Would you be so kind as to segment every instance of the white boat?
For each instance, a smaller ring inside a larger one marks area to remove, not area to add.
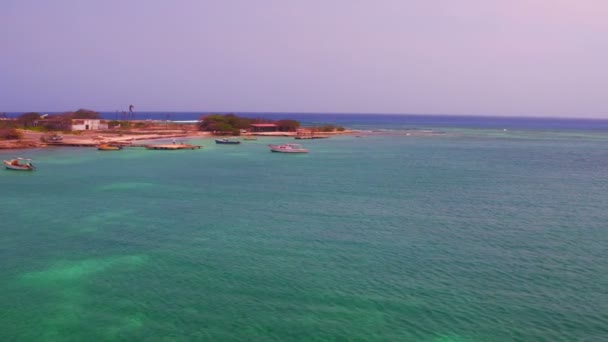
[[[288,153],[309,153],[308,149],[302,148],[303,147],[299,144],[289,144],[275,145],[269,144],[269,149],[270,147],[271,152]]]
[[[240,141],[236,140],[229,139],[225,138],[221,139],[215,139],[216,144],[240,144]]]
[[[12,170],[27,171],[33,171],[35,166],[31,163],[31,159],[23,158],[16,158],[9,160],[5,160],[3,161],[5,165],[6,169]]]

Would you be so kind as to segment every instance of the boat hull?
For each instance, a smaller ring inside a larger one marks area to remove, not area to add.
[[[154,145],[145,145],[144,147],[149,150],[181,150],[188,149],[192,150],[196,149],[200,149],[202,146],[197,145],[183,144],[162,144],[156,145],[152,144]]]
[[[215,140],[216,144],[228,144],[233,145],[240,144],[240,141],[221,140],[217,140],[217,139]]]
[[[3,161],[5,165],[6,169],[10,170],[23,171],[32,171],[35,169],[34,168],[31,164],[25,165],[14,165],[9,161]]]
[[[99,145],[98,150],[103,151],[115,151],[122,150],[122,147],[118,146],[100,146]]]
[[[308,149],[303,149],[305,148],[290,146],[289,144],[287,145],[268,145],[270,149],[271,152],[280,153],[309,153]]]

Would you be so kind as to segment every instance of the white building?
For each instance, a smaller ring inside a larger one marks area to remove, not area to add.
[[[72,127],[71,127],[73,131],[96,130],[103,130],[108,129],[108,124],[106,120],[94,119],[73,119],[72,122]]]

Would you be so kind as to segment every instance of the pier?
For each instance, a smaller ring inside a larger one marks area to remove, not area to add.
[[[49,146],[56,146],[75,147],[95,147],[99,145],[99,143],[93,142],[47,142],[46,145]]]

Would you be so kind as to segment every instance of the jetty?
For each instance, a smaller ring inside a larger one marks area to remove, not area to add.
[[[97,142],[74,141],[73,141],[70,141],[66,142],[47,142],[46,145],[49,146],[56,146],[75,147],[95,147],[100,144]]]

